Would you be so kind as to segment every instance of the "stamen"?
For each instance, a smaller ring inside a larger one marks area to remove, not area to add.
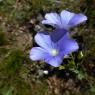
[[[57,56],[58,55],[58,51],[56,49],[52,49],[51,54],[53,56]]]

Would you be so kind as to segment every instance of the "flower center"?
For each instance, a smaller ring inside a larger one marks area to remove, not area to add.
[[[52,49],[51,54],[53,56],[54,56],[58,55],[58,51],[56,49]]]

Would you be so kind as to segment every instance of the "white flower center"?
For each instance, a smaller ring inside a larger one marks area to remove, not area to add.
[[[53,56],[59,55],[58,54],[58,50],[54,49],[52,49],[51,54]]]

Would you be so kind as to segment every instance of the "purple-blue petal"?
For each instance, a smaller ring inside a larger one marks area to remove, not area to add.
[[[50,51],[52,47],[52,43],[51,39],[49,35],[46,35],[42,33],[37,33],[35,36],[35,41],[38,45],[47,50]]]
[[[69,39],[65,42],[64,46],[65,44],[64,49],[64,53],[65,55],[70,54],[70,53],[78,50],[79,48],[78,43],[74,40]]]
[[[46,24],[50,25],[54,27],[60,27],[61,24],[60,17],[57,13],[48,13],[45,15],[45,19],[47,20],[43,20],[42,23],[42,24]]]
[[[60,66],[60,65],[62,62],[62,58],[59,56],[55,56],[57,57],[51,57],[46,59],[45,62],[51,65],[52,66],[56,67]]]
[[[39,60],[43,60],[48,57],[48,53],[46,52],[47,51],[39,47],[35,47],[31,49],[30,54],[29,56],[31,60],[35,61]]]
[[[74,40],[70,38],[69,38],[68,34],[67,34],[62,37],[64,38],[62,38],[58,41],[58,45],[60,49],[61,54],[64,55],[70,54],[72,52],[77,51],[79,47],[77,42]]]
[[[56,27],[56,23],[54,23],[48,20],[44,20],[43,19],[42,24],[48,25],[52,25],[50,26]]]
[[[51,39],[53,42],[56,42],[62,38],[68,31],[64,29],[59,28],[58,30],[58,28],[54,30],[54,31],[50,33]]]
[[[81,23],[86,21],[87,19],[87,17],[85,15],[81,14],[75,14],[69,22],[68,24],[72,27],[73,27]]]
[[[62,25],[60,27],[67,29],[69,28],[68,24],[70,20],[71,20],[74,15],[74,13],[64,10],[65,11],[63,11],[60,13]]]
[[[52,26],[56,28],[63,28],[68,30],[69,29],[72,27],[73,27],[87,20],[87,17],[84,15],[80,13],[81,14],[77,14],[64,10],[59,14],[61,15],[59,15],[56,13],[48,13],[45,15],[45,19],[47,20],[43,20],[42,23],[43,24],[47,24]]]

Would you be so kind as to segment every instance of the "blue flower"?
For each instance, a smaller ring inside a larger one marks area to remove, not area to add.
[[[45,16],[45,20],[42,21],[42,24],[47,24],[52,26],[56,28],[63,28],[68,30],[69,29],[72,27],[73,27],[87,20],[87,17],[85,15],[81,14],[82,13],[76,14],[65,10],[63,11],[58,15],[57,13],[47,13]]]
[[[69,38],[67,33],[57,42],[55,43],[51,40],[50,35],[46,35],[42,33],[37,33],[35,37],[35,42],[41,47],[33,47],[30,52],[30,59],[34,61],[41,60],[42,60],[48,64],[53,65],[51,66],[57,67],[61,65],[59,64],[61,64],[64,57],[66,55],[70,54],[70,53],[75,51],[78,50],[79,47],[78,46],[77,42],[74,40]]]
[[[69,32],[65,29],[58,28],[60,29],[55,29],[55,30],[51,32],[45,31],[40,31],[40,33],[42,33],[46,35],[50,35],[51,39],[53,42],[57,42],[59,40],[67,33]]]

